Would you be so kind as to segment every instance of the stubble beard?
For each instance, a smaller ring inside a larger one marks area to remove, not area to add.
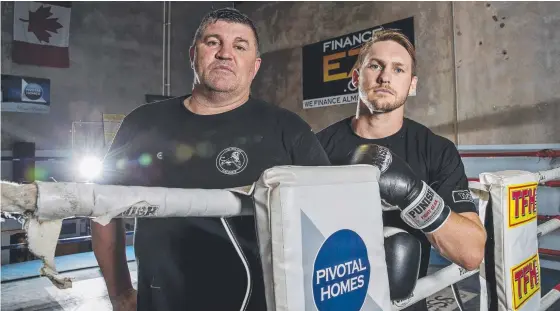
[[[237,89],[237,83],[234,81],[228,81],[224,83],[224,81],[218,81],[224,78],[218,77],[218,73],[210,73],[205,76],[201,76],[199,79],[199,84],[207,91],[215,93],[234,93]],[[230,74],[232,75],[231,80],[235,79],[235,77],[231,72]]]
[[[385,99],[375,100],[370,100],[366,97],[367,98],[360,97],[362,104],[360,107],[360,112],[366,113],[373,115],[377,115],[382,114],[389,113],[401,107],[405,104],[407,98],[405,97],[401,99],[397,98],[393,103],[380,103],[380,101],[385,101]]]

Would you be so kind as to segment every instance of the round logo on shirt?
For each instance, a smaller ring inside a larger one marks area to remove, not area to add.
[[[243,150],[236,147],[230,147],[221,151],[218,155],[216,161],[216,165],[219,171],[227,175],[234,175],[239,173],[243,171],[247,167],[248,161],[248,156]]]

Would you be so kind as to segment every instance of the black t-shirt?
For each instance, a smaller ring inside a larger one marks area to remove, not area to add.
[[[186,96],[141,106],[128,115],[122,123],[104,163],[105,171],[104,183],[143,186],[216,189],[249,185],[258,180],[264,170],[281,165],[323,166],[330,165],[328,158],[308,124],[292,112],[252,98],[240,107],[225,113],[214,115],[195,115],[182,105]],[[247,310],[266,310],[264,287],[257,243],[254,218],[250,216],[223,218],[138,218],[136,222],[135,246],[138,268],[138,310],[240,310],[247,294],[249,303]],[[247,282],[248,274],[251,282]]]
[[[469,212],[477,212],[475,204],[470,200],[463,200],[461,194],[469,193],[468,182],[460,155],[454,144],[449,140],[435,134],[426,127],[405,117],[402,128],[394,135],[381,139],[365,139],[355,134],[351,126],[353,117],[348,117],[329,126],[321,131],[317,135],[330,160],[333,165],[346,165],[350,163],[352,155],[358,146],[365,144],[375,144],[387,147],[394,153],[405,161],[410,166],[420,179],[424,181],[436,191],[453,211],[458,213]],[[400,217],[400,211],[383,212],[384,225],[400,228],[409,232],[419,239],[422,244],[422,256],[420,277],[425,276],[429,265],[430,244],[425,235],[419,230],[415,230],[408,226]]]

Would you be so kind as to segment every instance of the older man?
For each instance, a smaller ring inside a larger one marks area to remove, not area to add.
[[[251,184],[258,179],[265,169],[280,165],[302,165],[321,166],[330,164],[327,156],[308,124],[295,114],[250,96],[250,86],[260,67],[257,32],[251,20],[236,10],[227,8],[214,11],[203,18],[190,49],[190,56],[195,78],[192,94],[141,106],[128,115],[123,122],[105,160],[105,176],[102,183],[112,184],[185,188],[226,188]],[[115,220],[105,227],[92,223],[94,251],[104,277],[115,310],[140,310],[256,310],[261,311],[266,309],[262,276],[253,217],[201,218],[137,219],[134,245],[138,264],[138,293],[132,288],[124,251],[124,234],[121,221]]]

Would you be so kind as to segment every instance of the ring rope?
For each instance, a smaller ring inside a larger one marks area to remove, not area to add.
[[[537,228],[537,237],[540,237],[557,230],[560,229],[560,216],[554,216],[556,217],[552,218],[544,223],[540,224]]]
[[[442,290],[447,287],[471,276],[479,272],[478,268],[477,270],[469,271],[455,264],[452,264],[432,274],[418,280],[414,291],[410,298],[393,302],[393,310],[401,310]],[[560,228],[560,216],[556,216],[545,223],[538,226],[538,237],[543,236]],[[540,310],[545,310],[556,301],[560,298],[560,283],[551,291],[541,298],[541,305]],[[236,214],[240,213],[241,207],[234,196],[230,196],[225,198],[223,203],[228,202],[218,207],[223,214],[225,210],[230,213]],[[535,174],[540,184],[543,184],[552,180],[560,179],[560,168],[556,168],[548,171],[540,171]],[[202,210],[192,209],[186,214],[203,214],[208,212],[205,208]],[[199,193],[195,193],[187,190],[189,198],[199,198]],[[229,210],[233,200],[236,204],[234,211]],[[171,197],[166,195],[164,200]],[[122,189],[130,189],[128,186]],[[178,190],[182,192],[186,190]],[[224,209],[227,205],[228,209]],[[83,216],[78,214],[77,216]],[[113,217],[118,215],[112,215]]]
[[[538,176],[539,183],[544,183],[550,181],[556,180],[560,180],[560,167],[554,169],[543,171],[539,171],[535,174]]]
[[[455,264],[452,264],[432,274],[418,280],[412,295],[408,298],[403,300],[393,301],[393,310],[401,310],[450,286],[479,272],[479,269],[475,270],[469,271]],[[538,238],[560,228],[560,216],[555,216],[538,227]],[[540,171],[535,174],[540,184],[545,184],[551,181],[560,179],[560,168],[550,169],[552,170]],[[560,284],[555,289],[541,298],[541,306],[544,302],[542,300],[546,298],[546,303],[553,303],[560,298]],[[470,190],[484,191],[483,186],[476,180],[470,180],[469,183]]]
[[[549,308],[557,301],[560,299],[560,284],[557,284],[554,288],[549,291],[546,295],[541,298],[540,307],[539,311],[545,311]]]
[[[433,295],[449,286],[469,277],[479,272],[479,269],[469,271],[453,263],[453,264],[447,266],[430,275],[423,277],[418,280],[412,295],[408,298],[403,300],[393,301],[393,310],[400,310],[432,295]]]

